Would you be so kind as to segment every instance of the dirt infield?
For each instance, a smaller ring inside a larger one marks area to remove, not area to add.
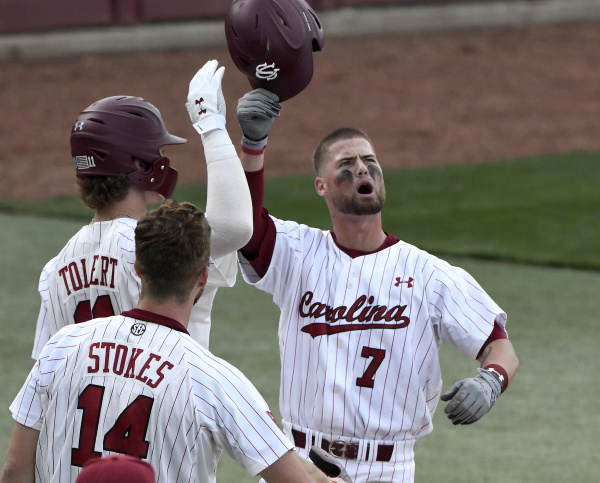
[[[341,125],[355,125],[367,131],[373,139],[381,164],[388,168],[413,167],[491,161],[545,153],[600,149],[600,25],[548,25],[520,29],[510,28],[401,35],[369,38],[327,39],[324,51],[315,55],[316,65],[312,83],[304,92],[284,104],[284,110],[272,129],[267,158],[267,175],[281,175],[311,172],[310,155],[317,141],[330,130]],[[188,138],[186,146],[169,148],[167,153],[180,173],[180,183],[204,180],[205,170],[200,139],[192,128],[184,106],[189,80],[207,59],[216,58],[227,67],[223,85],[227,102],[229,131],[236,144],[241,136],[235,116],[236,100],[250,88],[248,82],[234,67],[225,47],[205,50],[44,60],[0,62],[0,95],[2,111],[0,118],[0,199],[37,199],[74,192],[73,171],[69,151],[69,134],[72,122],[83,108],[102,97],[120,94],[144,96],[159,108],[171,133]]]

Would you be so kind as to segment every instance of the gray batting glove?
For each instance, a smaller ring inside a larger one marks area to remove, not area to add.
[[[221,67],[217,69],[219,63],[215,60],[210,60],[197,72],[190,82],[188,95],[186,105],[189,115],[195,129],[203,136],[216,129],[226,130],[225,126],[226,122],[226,105],[221,86],[222,79],[225,71],[225,67]]]
[[[479,375],[473,378],[468,378],[457,382],[447,391],[441,395],[441,401],[449,401],[444,410],[450,420],[451,419],[454,425],[461,424],[470,424],[478,420],[486,414],[491,409],[501,392],[502,387],[500,381],[494,374],[487,370],[478,368]]]
[[[309,457],[318,468],[329,477],[333,478],[337,478],[342,481],[349,483],[354,483],[339,460],[318,446],[312,446],[309,453]]]
[[[275,118],[279,116],[282,108],[277,95],[263,88],[259,88],[249,92],[239,99],[237,109],[237,115],[240,127],[243,133],[242,146],[252,150],[258,150],[264,148],[267,143],[267,138]]]

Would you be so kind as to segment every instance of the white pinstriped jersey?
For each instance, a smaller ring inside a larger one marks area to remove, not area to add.
[[[274,250],[267,273],[260,279],[246,260],[240,255],[241,269],[245,280],[271,295],[281,310],[279,333],[282,368],[279,401],[285,429],[315,430],[333,438],[342,437],[346,440],[396,441],[413,440],[431,432],[433,414],[440,398],[442,383],[438,351],[443,339],[450,342],[474,359],[492,331],[495,321],[504,328],[507,316],[467,272],[402,241],[375,253],[352,258],[337,246],[330,232],[312,228],[289,221],[281,221],[271,216],[277,232]],[[412,460],[412,443],[409,449]]]
[[[69,324],[90,320],[92,316],[103,317],[121,313],[136,306],[140,295],[141,282],[134,270],[135,252],[134,231],[138,221],[128,218],[120,218],[112,221],[98,222],[82,227],[69,241],[59,254],[47,263],[41,274],[38,288],[41,298],[41,306],[38,318],[32,357],[36,360],[46,342],[61,328]],[[219,287],[234,285],[237,273],[236,253],[232,253],[215,261],[211,259],[207,288],[193,309],[188,332],[207,349],[209,343],[210,315],[214,298]]]
[[[142,458],[152,463],[158,482],[214,482],[219,457],[223,449],[253,476],[272,464],[294,446],[276,424],[265,401],[241,372],[203,348],[189,336],[177,321],[136,309],[121,315],[67,326],[57,333],[45,347],[23,387],[11,406],[13,417],[21,424],[40,430],[36,456],[36,482],[74,482],[87,458],[119,452]]]

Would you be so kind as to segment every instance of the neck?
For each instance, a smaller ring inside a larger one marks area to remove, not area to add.
[[[386,239],[386,235],[382,229],[381,214],[355,216],[357,215],[345,215],[337,213],[332,215],[333,231],[339,244],[347,248],[356,250],[369,252],[378,249]]]
[[[138,303],[137,308],[144,310],[166,317],[176,320],[180,323],[187,329],[188,326],[193,304],[193,300],[188,303],[182,303],[172,300],[163,301],[159,302],[147,297],[141,297]]]
[[[146,213],[147,207],[143,191],[133,185],[124,199],[119,201],[114,202],[102,208],[97,210],[92,222],[108,221],[118,218],[127,218],[138,219]]]

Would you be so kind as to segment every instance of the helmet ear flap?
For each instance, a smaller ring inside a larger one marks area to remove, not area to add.
[[[97,101],[82,111],[75,122],[70,136],[71,152],[77,177],[127,175],[133,183],[148,191],[156,191],[167,198],[174,190],[177,173],[170,165],[170,161],[162,156],[161,148],[166,145],[185,143],[185,139],[169,134],[157,108],[143,98],[128,96],[113,96]],[[134,159],[143,160],[143,163],[136,163]]]
[[[174,168],[170,167],[170,160],[166,157],[162,156],[150,164],[150,169],[147,171],[137,170],[131,173],[127,177],[131,182],[143,190],[157,192],[165,198],[170,198],[174,191],[178,177],[178,173]]]

